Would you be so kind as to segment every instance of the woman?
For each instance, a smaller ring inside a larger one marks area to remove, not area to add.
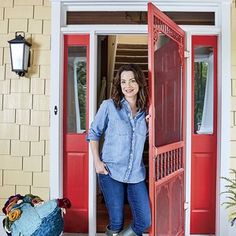
[[[106,235],[110,236],[114,235],[125,236],[140,236],[150,226],[151,218],[149,199],[145,181],[145,168],[142,159],[143,152],[147,131],[146,119],[147,97],[147,84],[144,75],[138,66],[131,64],[121,66],[114,80],[114,84],[112,98],[103,101],[91,125],[87,138],[90,142],[92,153],[94,158],[95,168],[98,175],[98,179],[105,201],[109,216],[109,224],[106,230]],[[123,229],[124,219],[124,204],[125,194],[127,194],[127,198],[131,209],[133,221],[127,228]],[[105,133],[105,138],[101,154],[99,156],[99,139]]]

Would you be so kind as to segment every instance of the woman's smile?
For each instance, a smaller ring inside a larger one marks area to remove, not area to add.
[[[133,89],[126,89],[125,91],[128,93],[131,93],[135,90]]]

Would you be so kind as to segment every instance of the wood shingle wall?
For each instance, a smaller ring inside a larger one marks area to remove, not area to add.
[[[23,194],[30,193],[38,195],[45,200],[49,198],[49,114],[50,70],[50,55],[51,13],[50,0],[0,0],[0,209],[8,197],[17,193]],[[14,39],[16,31],[24,31],[26,35],[26,39],[32,43],[31,66],[28,74],[24,77],[19,77],[11,71],[8,40]]]
[[[49,127],[50,71],[50,53],[51,15],[50,0],[0,0],[0,209],[8,197],[17,193],[23,194],[28,193],[36,194],[45,199],[49,199]],[[19,78],[15,73],[11,72],[8,41],[14,38],[16,31],[25,31],[26,37],[32,44],[31,66],[29,72],[26,77]],[[236,169],[236,4],[234,0],[232,4],[232,65],[231,118],[231,160],[231,167]]]

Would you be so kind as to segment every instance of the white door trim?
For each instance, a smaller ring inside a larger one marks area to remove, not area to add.
[[[91,95],[92,91],[96,91],[96,66],[95,62],[97,47],[96,42],[97,34],[113,34],[117,33],[138,34],[147,33],[147,26],[131,26],[127,25],[115,26],[111,25],[75,26],[65,26],[65,12],[67,8],[74,9],[72,4],[77,4],[76,7],[81,10],[81,6],[78,8],[78,1],[86,8],[91,10],[88,1],[58,0],[51,0],[51,7],[52,11],[51,44],[51,78],[50,123],[51,125],[50,132],[50,198],[55,198],[63,196],[62,161],[62,142],[63,94],[63,34],[67,34],[90,33],[90,108],[89,115],[91,123],[96,111],[96,103],[95,92]],[[219,34],[218,53],[218,58],[224,58],[224,60],[219,60],[218,71],[218,75],[219,79],[218,84],[218,129],[219,133],[218,138],[219,148],[218,152],[217,185],[217,204],[216,209],[217,213],[216,218],[216,236],[224,235],[229,236],[229,224],[227,218],[227,212],[220,204],[226,198],[218,194],[224,190],[224,183],[219,176],[228,176],[230,149],[230,93],[231,65],[230,57],[231,53],[230,48],[230,0],[207,1],[196,1],[192,4],[184,0],[180,3],[173,0],[167,1],[157,1],[163,10],[184,10],[188,11],[213,9],[216,13],[216,27],[181,26],[187,33],[187,39],[192,34]],[[89,235],[94,236],[96,224],[96,177],[91,156],[91,151],[89,151],[89,231]],[[112,5],[107,1],[100,1],[96,1],[93,10],[107,10],[111,9],[116,10],[127,10],[127,8],[135,10],[146,10],[146,5],[147,1],[140,1],[140,3],[129,1],[118,1]],[[191,166],[189,155],[191,152],[191,142],[189,132],[187,131],[186,161],[186,167],[190,168]],[[186,200],[190,200],[190,171],[186,170]],[[187,219],[189,216],[189,207],[186,213],[186,229],[185,236],[189,235],[189,223]],[[191,71],[187,61],[187,81],[191,78]],[[188,130],[191,123],[191,115],[188,115],[186,121]],[[191,101],[187,98],[187,114],[190,112],[189,108]],[[54,107],[58,106],[58,114],[54,115]],[[192,47],[188,40],[187,45],[187,49]],[[103,2],[103,5],[98,6],[99,2]],[[191,85],[187,83],[188,90]],[[106,4],[110,5],[104,8]],[[92,82],[94,87],[92,88]]]
[[[50,198],[57,198],[63,196],[62,190],[63,186],[63,157],[62,159],[63,153],[63,139],[63,129],[62,125],[63,117],[63,93],[62,95],[63,87],[63,53],[64,49],[63,40],[61,32],[61,19],[62,11],[61,2],[51,2],[51,19],[52,23],[51,32],[51,72],[50,95],[50,156]],[[57,109],[57,114],[55,114],[55,109]]]
[[[190,217],[191,197],[191,158],[187,158],[192,156],[191,155],[191,124],[192,126],[191,118],[192,120],[191,111],[191,90],[192,92],[191,83],[191,79],[188,79],[192,77],[191,70],[191,33],[187,32],[186,35],[186,42],[185,40],[186,47],[185,51],[189,52],[189,57],[185,59],[186,61],[186,151],[185,172],[185,185],[186,183],[185,196],[186,209],[185,212],[185,235],[189,235],[190,233]]]
[[[97,101],[97,60],[94,58],[97,58],[97,36],[94,31],[90,31],[90,62],[89,60],[90,65],[89,66],[90,70],[89,75],[90,73],[89,84],[89,124],[91,124],[92,120],[93,120],[97,110],[97,105],[96,107]],[[94,166],[91,149],[89,147],[89,186],[88,184],[89,190],[89,220],[88,218],[89,226],[89,235],[96,235],[96,227],[97,223],[96,218],[96,207],[97,209],[96,202],[96,174],[94,170]]]
[[[236,235],[236,228],[232,229],[228,220],[228,211],[221,204],[227,200],[225,195],[219,194],[226,191],[225,185],[225,181],[221,179],[222,176],[229,177],[230,157],[231,153],[230,152],[230,125],[231,119],[230,114],[231,106],[231,6],[231,2],[223,1],[222,2],[220,14],[221,24],[221,34],[219,35],[218,48],[218,58],[222,58],[222,60],[218,60],[218,74],[220,78],[218,80],[218,128],[219,132],[218,139],[217,143],[222,144],[218,146],[217,179],[217,187],[216,185],[217,194],[216,225],[216,229],[217,235]]]

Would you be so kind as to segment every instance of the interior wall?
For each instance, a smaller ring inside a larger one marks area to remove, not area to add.
[[[148,37],[145,35],[117,35],[117,43],[124,44],[147,44],[148,42]]]

